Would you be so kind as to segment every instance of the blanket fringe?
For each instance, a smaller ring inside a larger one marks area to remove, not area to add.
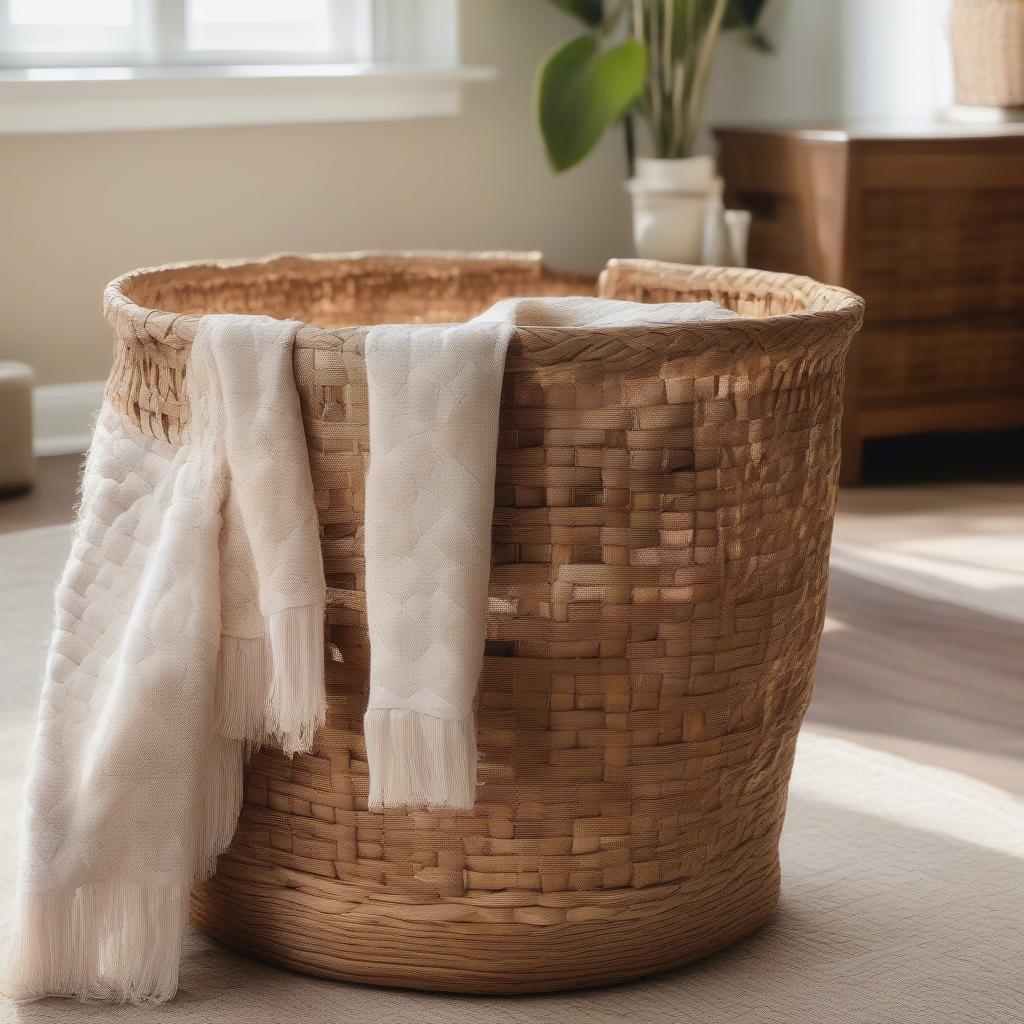
[[[326,722],[326,698],[324,680],[324,625],[325,605],[321,604],[285,609],[268,617],[268,633],[273,663],[273,671],[266,702],[266,734],[288,755],[310,751],[316,733]]]
[[[326,721],[326,700],[324,686],[324,604],[281,610],[267,618],[267,635],[253,638],[222,637],[217,692],[217,731],[221,736],[243,742],[247,753],[269,741],[289,755],[310,751],[315,733]]]
[[[18,915],[20,927],[12,948],[4,988],[11,999],[22,1003],[51,995],[136,1004],[164,1002],[175,994],[178,982],[179,964],[188,906],[188,886],[168,885],[159,887],[119,881],[83,886],[74,891],[20,895]]]
[[[192,878],[197,881],[204,881],[215,873],[218,857],[228,846],[234,837],[243,798],[243,764],[246,753],[245,745],[236,740],[213,736],[202,778],[196,825],[193,831],[195,838],[192,860]]]
[[[424,713],[400,709],[369,709],[363,719],[370,784],[368,808],[375,811],[391,808],[421,806],[470,811],[474,806],[476,783],[476,733],[472,714],[455,721]]]
[[[217,691],[216,716],[216,731],[225,738],[241,741],[251,750],[260,744],[266,736],[266,710],[272,661],[267,640],[262,636],[251,638],[240,638],[224,635],[221,639]]]

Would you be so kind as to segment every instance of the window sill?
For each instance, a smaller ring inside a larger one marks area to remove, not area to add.
[[[480,67],[428,68],[380,64],[312,65],[77,68],[49,68],[0,71],[0,133],[56,133],[169,129],[210,126],[393,120],[452,116],[460,113],[462,87],[469,83],[494,79],[494,69]]]

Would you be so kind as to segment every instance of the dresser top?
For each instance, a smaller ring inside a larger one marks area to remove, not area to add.
[[[845,142],[850,141],[936,141],[956,139],[1011,138],[1024,138],[1024,120],[993,123],[944,120],[876,120],[852,121],[816,121],[795,123],[777,122],[716,123],[713,130],[717,133],[738,133],[786,136],[809,140]]]

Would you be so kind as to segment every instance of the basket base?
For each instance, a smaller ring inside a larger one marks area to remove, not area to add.
[[[279,871],[245,866],[244,877],[229,875],[223,863],[219,875],[193,891],[192,919],[200,929],[234,950],[311,975],[379,986],[465,994],[513,995],[592,987],[627,981],[699,960],[738,941],[766,923],[777,902],[780,882],[776,856],[759,868],[713,891],[685,883],[642,890],[610,890],[595,895],[601,902],[559,911],[557,898],[517,908],[486,897],[478,908],[461,898],[442,905],[390,902],[357,903],[329,895],[321,886],[301,889],[284,886]],[[539,923],[561,917],[560,923]]]

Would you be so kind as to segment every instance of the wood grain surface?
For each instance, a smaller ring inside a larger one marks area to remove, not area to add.
[[[987,430],[1024,425],[1024,137],[1024,124],[967,128],[921,125],[915,130],[796,130],[784,128],[729,127],[717,131],[729,204],[753,211],[749,259],[754,266],[802,274],[854,290],[867,300],[865,327],[849,353],[845,399],[842,481],[859,482],[864,439],[930,431]]]

